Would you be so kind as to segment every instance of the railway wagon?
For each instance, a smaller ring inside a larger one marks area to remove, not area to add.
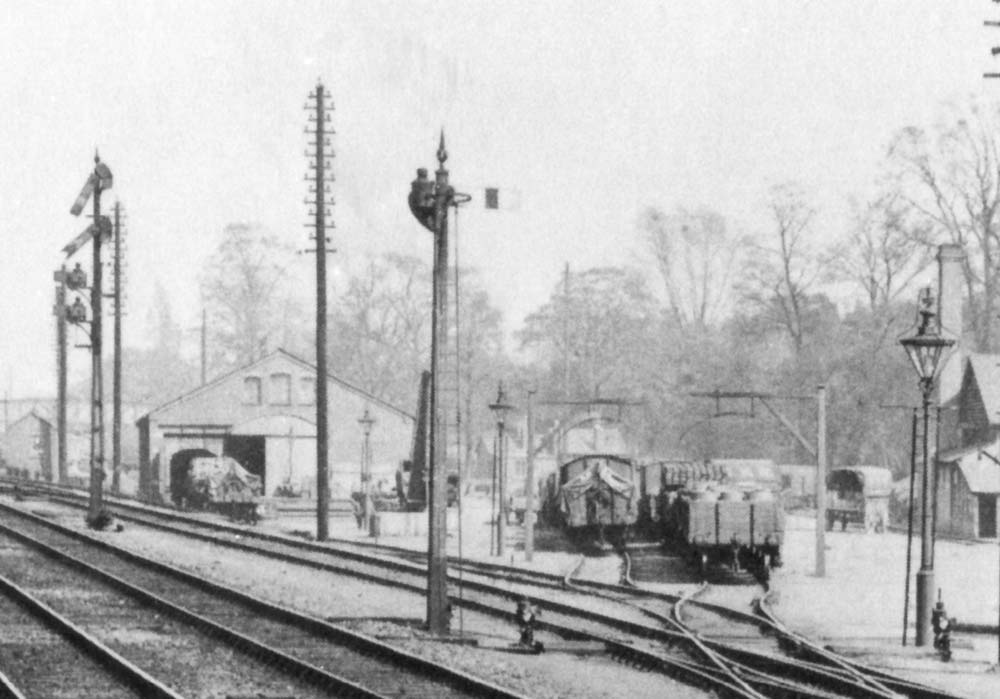
[[[691,558],[703,576],[712,565],[728,565],[733,571],[750,570],[766,580],[771,569],[781,564],[780,553],[784,535],[784,513],[779,500],[768,490],[754,490],[744,491],[712,483],[701,482],[693,489],[665,489],[661,499],[661,520],[665,544]]]
[[[553,513],[571,540],[579,545],[600,546],[607,544],[622,545],[627,537],[629,528],[636,523],[638,510],[637,488],[635,482],[635,465],[631,459],[609,454],[593,454],[574,458],[562,464],[549,488],[549,512]]]
[[[834,467],[827,475],[826,483],[828,495],[826,514],[826,529],[832,530],[836,522],[840,522],[842,530],[846,530],[848,523],[856,523],[862,526],[866,532],[883,533],[889,520],[888,504],[892,488],[892,474],[888,468],[869,466]]]
[[[256,522],[261,518],[275,515],[273,504],[261,498],[262,482],[259,477],[246,471],[236,460],[226,456],[220,457],[199,455],[191,458],[176,467],[171,482],[172,495],[177,506],[182,509],[203,510],[217,512],[239,521]]]

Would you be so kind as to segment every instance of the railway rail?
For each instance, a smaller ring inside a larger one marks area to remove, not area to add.
[[[74,699],[80,696],[81,688],[93,688],[89,695],[104,699],[140,699],[147,696],[162,699],[180,699],[180,696],[127,660],[80,627],[5,576],[0,575],[0,624],[4,629],[3,643],[0,647],[0,665],[5,671],[0,673],[0,697],[7,699],[27,699],[31,697],[46,697],[50,699]],[[39,648],[44,648],[44,655],[39,654]]]
[[[0,533],[45,554],[33,557],[31,571],[45,568],[38,563],[47,559],[63,569],[68,565],[137,601],[119,621],[128,620],[139,628],[155,624],[155,617],[162,615],[243,652],[251,662],[234,668],[235,677],[222,678],[224,686],[253,671],[255,665],[264,660],[270,666],[252,688],[254,695],[276,674],[283,678],[273,692],[278,696],[418,697],[518,697],[514,693],[322,621],[258,599],[165,564],[120,550],[90,535],[71,530],[31,514],[19,512],[15,526],[0,524]],[[5,521],[13,520],[11,508],[4,508]],[[140,604],[154,620],[141,616]],[[216,669],[225,662],[204,664]],[[36,584],[45,585],[45,580],[35,579]]]
[[[732,696],[908,696],[915,697],[948,696],[939,690],[909,682],[837,657],[833,658],[812,652],[806,639],[794,637],[775,620],[722,606],[691,600],[682,602],[690,609],[697,608],[744,626],[742,631],[731,630],[704,638],[664,612],[680,601],[679,597],[634,587],[586,581],[488,563],[454,561],[463,567],[461,598],[453,594],[452,601],[474,610],[509,618],[512,598],[529,595],[545,613],[540,627],[563,637],[603,641],[615,657],[659,670],[677,678]],[[415,562],[413,550],[344,541],[322,544],[204,520],[143,505],[115,502],[115,507],[126,519],[328,571],[361,577],[423,593],[426,568]],[[566,587],[588,598],[587,606],[606,609],[602,612],[579,609],[579,603],[566,603]],[[240,542],[225,538],[227,534],[242,536]],[[711,653],[727,659],[723,667]],[[878,679],[860,680],[859,675]],[[385,580],[389,570],[393,581]],[[452,588],[460,583],[453,577]]]

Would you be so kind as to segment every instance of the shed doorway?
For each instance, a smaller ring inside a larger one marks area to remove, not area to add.
[[[266,478],[266,446],[265,435],[228,435],[224,438],[223,447],[224,455],[231,457],[237,461],[243,468],[255,475],[259,476],[266,492],[268,484]]]
[[[995,538],[997,535],[996,518],[997,510],[997,495],[990,495],[978,494],[978,536],[981,538]]]

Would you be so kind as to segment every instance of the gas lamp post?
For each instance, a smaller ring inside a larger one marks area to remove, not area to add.
[[[899,340],[916,370],[922,395],[923,419],[923,453],[921,531],[921,565],[916,577],[916,646],[927,646],[930,635],[931,613],[934,601],[933,542],[933,507],[932,490],[935,481],[930,472],[932,464],[929,458],[929,424],[930,404],[943,351],[954,345],[954,340],[942,336],[935,320],[935,299],[930,286],[920,290],[918,300],[919,326],[914,334]]]
[[[494,511],[494,520],[496,524],[496,555],[503,556],[505,551],[506,517],[506,469],[505,424],[508,413],[514,408],[507,402],[501,381],[498,385],[498,394],[495,402],[489,405],[490,410],[494,413],[497,423],[497,445],[494,463],[494,481],[497,485],[496,498],[499,502],[499,511]]]
[[[367,405],[363,415],[358,421],[363,431],[363,438],[361,465],[361,481],[363,516],[364,520],[363,530],[370,533],[371,511],[371,465],[370,436],[375,420],[370,413]]]

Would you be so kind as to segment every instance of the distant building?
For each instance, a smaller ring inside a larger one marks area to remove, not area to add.
[[[57,407],[54,398],[24,398],[8,400],[8,413],[13,406],[21,417],[9,424],[5,435],[0,436],[0,456],[3,456],[3,443],[11,440],[9,468],[24,469],[26,463],[35,461],[35,455],[26,450],[24,437],[27,432],[51,435],[39,441],[39,462],[51,463],[51,476],[40,476],[54,482],[59,480],[58,457],[58,433],[56,417]],[[90,481],[90,400],[71,398],[67,400],[66,455],[66,475],[64,483],[85,487]],[[126,494],[135,494],[138,459],[138,446],[135,432],[126,428],[121,431],[121,491]],[[105,489],[110,489],[112,482],[111,401],[105,397],[105,455],[107,474],[104,483]],[[145,404],[122,403],[122,421],[125,426],[149,408]],[[47,423],[48,427],[37,426],[38,420]]]
[[[151,410],[136,421],[139,435],[139,490],[142,497],[156,501],[170,498],[171,467],[193,454],[206,452],[233,457],[246,469],[262,478],[266,495],[272,495],[280,488],[314,498],[316,491],[316,367],[280,349],[252,363]],[[331,493],[344,496],[359,487],[363,433],[358,421],[367,409],[374,420],[369,439],[374,485],[382,481],[391,488],[398,465],[410,456],[415,419],[407,413],[332,375],[326,377],[328,392],[329,477]]]
[[[34,409],[8,425],[0,440],[0,456],[9,475],[35,480],[53,481],[52,445],[54,438],[54,430],[50,421]]]
[[[1000,494],[1000,355],[973,354],[966,357],[960,391],[950,406],[957,417],[947,421],[958,428],[949,435],[953,447],[939,451],[937,483],[937,532],[965,537],[996,538],[998,531],[997,499]],[[943,434],[942,444],[948,444]]]

